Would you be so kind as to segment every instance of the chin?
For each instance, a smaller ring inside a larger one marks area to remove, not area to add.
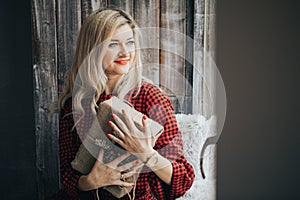
[[[130,66],[120,66],[122,67],[117,67],[119,68],[116,72],[120,74],[120,75],[123,74],[121,75],[126,74],[129,72],[130,68]]]

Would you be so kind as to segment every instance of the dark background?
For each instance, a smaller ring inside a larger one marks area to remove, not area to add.
[[[238,199],[242,200],[271,199],[300,199],[299,183],[300,179],[300,105],[300,87],[299,83],[300,73],[300,2],[289,0],[285,1],[273,0],[217,0],[217,64],[220,70],[226,88],[228,108],[225,126],[218,142],[218,176],[217,183],[218,199],[224,200]]]
[[[300,171],[300,143],[299,128],[300,120],[299,114],[300,108],[299,80],[300,26],[300,2],[296,0],[288,0],[284,1],[274,0],[217,0],[217,63],[226,87],[227,99],[227,115],[225,125],[218,144],[218,173],[217,186],[218,200],[295,199],[300,197],[299,187]],[[32,75],[30,15],[31,10],[30,1],[2,1],[0,9],[0,135],[0,156],[1,182],[0,189],[1,199],[36,199],[37,190],[35,168],[35,147]]]

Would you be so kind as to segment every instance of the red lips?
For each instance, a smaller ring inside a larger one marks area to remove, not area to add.
[[[129,60],[119,60],[117,61],[114,62],[120,65],[127,65],[129,62]]]

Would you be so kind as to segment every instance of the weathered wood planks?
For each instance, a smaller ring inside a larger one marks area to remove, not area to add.
[[[160,84],[163,89],[171,96],[175,96],[177,98],[179,105],[183,104],[185,93],[185,70],[184,70],[185,42],[185,1],[176,0],[174,1],[161,1],[160,12],[160,27],[162,28],[160,32]],[[179,112],[183,112],[181,109]]]
[[[56,28],[57,40],[57,58],[58,62],[57,65],[58,71],[58,75],[59,91],[61,91],[65,76],[65,72],[70,68],[75,51],[75,46],[80,27],[81,27],[82,14],[86,14],[86,7],[84,7],[84,12],[78,12],[82,9],[80,0],[75,0],[71,1],[71,0],[66,1],[60,0],[62,1],[57,1],[57,24]]]
[[[57,50],[55,0],[50,0],[46,1],[40,0],[32,0],[32,25],[33,33],[32,37],[33,47],[33,68],[34,78],[33,82],[34,88],[35,127],[36,141],[36,156],[38,195],[39,199],[43,199],[58,190],[59,186],[58,153],[57,143],[58,137],[58,127],[57,118],[54,118],[50,121],[48,121],[48,115],[50,110],[50,106],[53,101],[57,99],[58,92],[57,81],[57,75],[58,71],[57,66]]]
[[[142,59],[143,75],[147,78],[151,80],[157,85],[159,85],[160,78],[159,73],[159,54],[160,50],[159,41],[159,28],[160,4],[159,0],[142,0],[138,1],[135,1],[134,9],[135,11],[135,19],[140,27],[141,29],[141,36],[142,34],[141,43]]]

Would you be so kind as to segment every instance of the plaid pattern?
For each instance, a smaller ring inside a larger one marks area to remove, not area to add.
[[[183,154],[183,148],[181,134],[177,125],[173,107],[169,98],[153,85],[144,81],[137,96],[135,96],[136,91],[130,93],[125,97],[134,107],[137,110],[143,113],[152,119],[164,126],[164,131],[157,141],[154,147],[158,152],[172,163],[173,171],[171,185],[167,185],[156,176],[154,172],[141,173],[138,179],[135,194],[135,200],[141,200],[145,199],[150,200],[156,199],[160,200],[167,199],[174,199],[184,194],[192,185],[194,178],[194,171],[192,167],[187,161]],[[71,97],[66,103],[60,114],[59,126],[60,136],[59,134],[60,164],[61,180],[64,189],[52,197],[52,199],[96,199],[96,190],[84,192],[77,190],[76,186],[79,178],[82,174],[72,168],[71,163],[77,152],[81,143],[81,139],[90,126],[94,118],[89,109],[90,101],[84,100],[83,107],[86,113],[84,119],[80,121],[74,130],[71,130],[78,116],[70,114],[72,111],[72,103]],[[98,193],[101,200],[112,200],[117,199],[105,190],[99,188]],[[98,103],[111,98],[111,95],[102,94],[99,99]],[[129,199],[128,194],[120,199],[125,200]]]

